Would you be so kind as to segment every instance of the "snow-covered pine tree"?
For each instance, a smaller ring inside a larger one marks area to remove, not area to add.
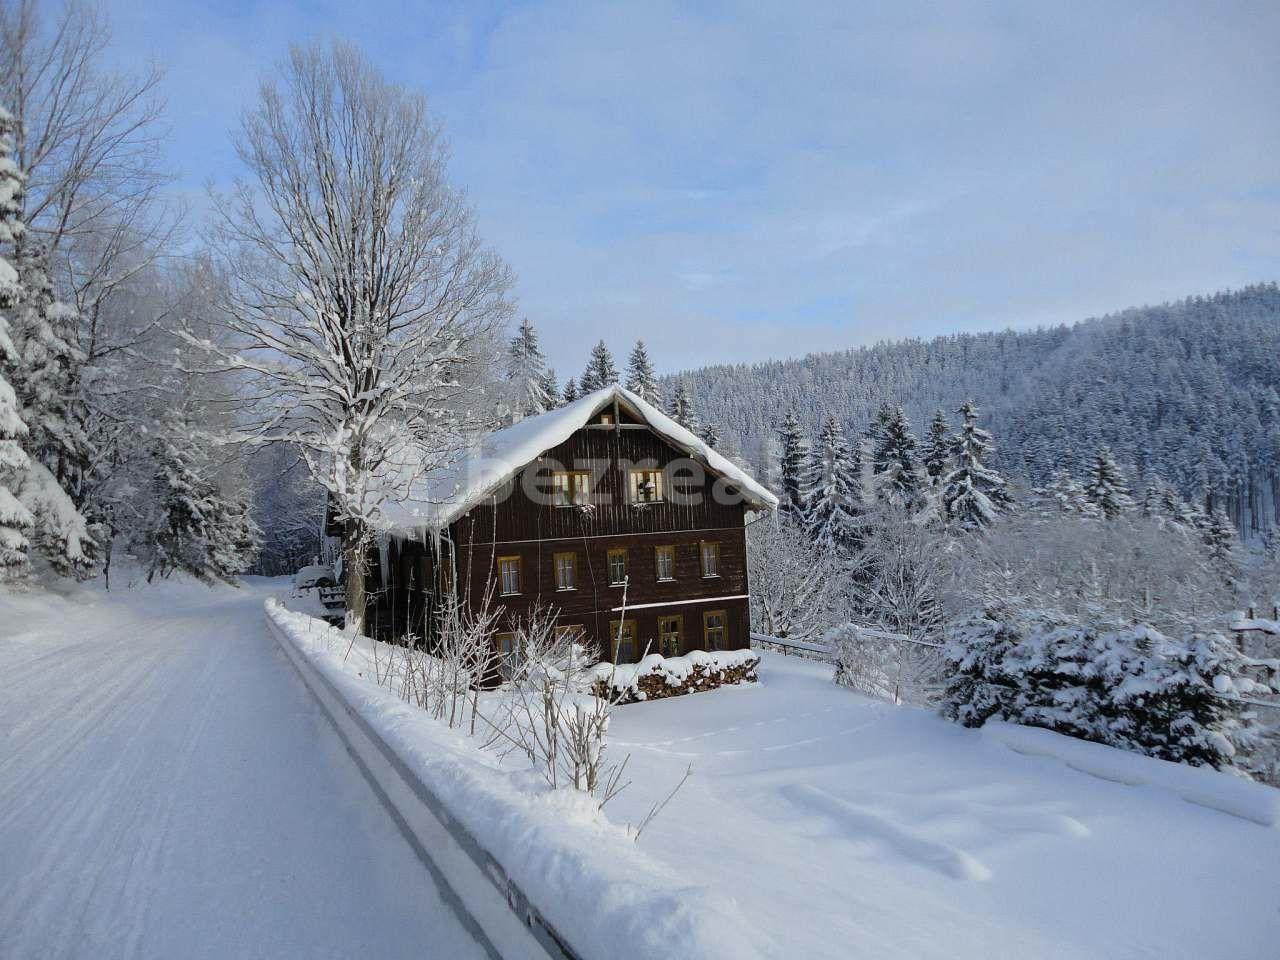
[[[904,411],[900,406],[886,404],[879,413],[873,430],[874,442],[872,450],[873,482],[877,497],[885,502],[911,510],[920,503],[922,492],[922,473],[916,451],[917,444]]]
[[[562,401],[560,390],[557,380],[556,374],[553,368],[548,367],[542,379],[542,390],[547,400],[547,409],[553,409],[561,405]]]
[[[999,608],[993,608],[975,614],[951,627],[948,631],[943,653],[947,666],[945,673],[947,678],[939,711],[946,718],[968,727],[980,727],[989,719],[1016,719],[1019,714],[1017,682],[1008,671],[1008,663],[1021,639],[1007,612]]]
[[[586,368],[580,379],[579,387],[582,395],[618,383],[619,377],[612,355],[602,338],[592,349]]]
[[[699,436],[707,446],[713,449],[717,449],[720,445],[721,440],[719,431],[714,424],[708,423],[701,428]]]
[[[923,451],[923,463],[926,475],[930,484],[938,486],[952,469],[955,444],[946,415],[940,407],[935,412],[930,424]]]
[[[700,426],[698,418],[694,409],[693,400],[686,383],[682,378],[678,383],[670,403],[668,414],[673,420],[695,434],[699,432]]]
[[[13,380],[29,430],[28,451],[35,459],[44,464],[70,497],[78,494],[77,482],[90,462],[94,450],[84,427],[89,415],[75,383],[75,371],[81,370],[86,359],[75,343],[78,316],[74,308],[56,298],[49,273],[46,248],[40,241],[21,243],[18,266],[24,294],[22,302],[12,313],[11,334],[18,353]]]
[[[562,400],[565,405],[573,402],[579,398],[580,394],[578,386],[573,377],[569,377],[564,384],[562,395]]]
[[[10,336],[7,314],[21,299],[21,288],[17,271],[0,252],[0,579],[18,575],[27,563],[29,544],[26,534],[33,522],[30,512],[18,499],[18,482],[30,463],[21,446],[27,434],[27,427],[20,415],[16,393],[4,374],[6,368],[16,360],[16,349]],[[0,251],[6,250],[23,235],[24,229],[21,215],[24,178],[12,158],[13,117],[0,107]]]
[[[170,410],[158,426],[153,444],[154,473],[149,482],[150,493],[149,510],[133,533],[132,548],[147,570],[148,582],[180,570],[206,582],[231,581],[252,562],[257,550],[257,533],[245,495],[226,492],[219,488],[207,447],[188,412],[179,406]]]
[[[1221,506],[1209,515],[1200,533],[1206,549],[1208,562],[1228,583],[1232,583],[1238,577],[1241,565],[1238,550],[1238,539],[1235,527]]]
[[[657,383],[656,374],[643,341],[638,339],[629,357],[626,388],[657,408],[661,408],[663,402]]]
[[[1009,505],[1006,480],[998,473],[983,463],[993,448],[992,434],[977,426],[977,406],[970,400],[966,400],[959,409],[962,419],[962,426],[955,445],[956,467],[944,478],[943,505],[946,519],[966,529],[981,529],[990,525],[1000,510]]]
[[[806,523],[808,495],[812,485],[810,443],[803,433],[794,411],[789,411],[779,430],[781,446],[780,473],[781,492],[780,510],[794,521]]]
[[[526,317],[522,319],[516,333],[509,342],[507,376],[512,389],[511,401],[514,415],[518,418],[537,415],[546,411],[552,406],[546,387],[546,362],[539,346],[536,332]]]
[[[1081,483],[1074,478],[1067,469],[1059,469],[1054,472],[1049,484],[1042,488],[1037,488],[1035,492],[1040,503],[1042,516],[1063,514],[1079,516],[1088,519],[1100,519],[1102,515],[1101,510],[1089,500]]]
[[[1252,745],[1257,729],[1253,715],[1238,702],[1242,686],[1252,692],[1253,682],[1244,676],[1241,657],[1233,645],[1219,633],[1193,633],[1186,639],[1166,637],[1142,627],[1149,636],[1143,646],[1148,648],[1114,689],[1113,701],[1122,718],[1116,744],[1174,762],[1223,768],[1236,765],[1238,753]]]
[[[1104,445],[1098,449],[1089,467],[1084,487],[1086,498],[1100,510],[1106,519],[1113,519],[1133,509],[1135,505],[1127,482],[1109,446]]]
[[[808,497],[807,510],[810,533],[816,543],[845,560],[852,558],[861,546],[861,516],[863,505],[861,501],[860,466],[857,455],[850,447],[836,418],[829,415],[823,426],[814,455],[814,485]]]

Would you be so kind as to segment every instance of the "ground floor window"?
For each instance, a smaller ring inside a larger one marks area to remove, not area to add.
[[[670,615],[658,617],[658,629],[659,651],[664,657],[673,657],[681,655],[682,649],[682,615]]]
[[[612,621],[610,625],[610,648],[612,661],[616,663],[634,663],[637,658],[634,621]]]
[[[708,651],[726,650],[726,613],[722,610],[715,611],[706,611],[703,616],[705,648]]]
[[[574,643],[581,643],[584,636],[584,631],[581,624],[573,624],[571,625],[557,625],[555,629],[557,639]]]
[[[511,632],[498,632],[494,637],[498,661],[497,665],[499,673],[506,679],[510,679],[514,672],[516,657],[515,633]]]

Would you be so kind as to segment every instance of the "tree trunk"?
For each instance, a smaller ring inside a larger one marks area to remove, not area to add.
[[[366,577],[368,561],[366,546],[367,539],[364,525],[359,519],[349,518],[344,523],[342,545],[345,582],[346,627],[357,633],[364,633],[366,606]]]

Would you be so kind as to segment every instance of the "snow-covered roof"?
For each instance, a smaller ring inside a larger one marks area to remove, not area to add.
[[[610,385],[543,414],[529,417],[479,438],[457,461],[425,477],[414,477],[411,469],[404,469],[400,482],[385,484],[389,493],[379,510],[382,531],[403,536],[446,527],[550,449],[562,443],[617,401],[620,407],[644,423],[678,449],[739,488],[747,505],[755,510],[777,508],[777,497],[736,464],[709,447],[704,441],[635,394],[618,385]]]

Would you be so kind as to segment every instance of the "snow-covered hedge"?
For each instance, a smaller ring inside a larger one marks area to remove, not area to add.
[[[1219,767],[1239,765],[1237,758],[1254,746],[1257,722],[1242,699],[1272,693],[1262,671],[1251,677],[1248,668],[1258,664],[1240,655],[1231,642],[1217,633],[1194,633],[1184,637],[1168,637],[1146,625],[1101,630],[1061,613],[996,606],[975,615],[951,629],[946,651],[948,680],[941,713],[967,726],[980,726],[990,718],[1043,728],[1078,738],[1136,751],[1166,760]]]
[[[529,772],[505,769],[473,740],[439,722],[358,673],[342,656],[349,647],[347,634],[312,617],[288,611],[275,600],[267,600],[267,616],[281,641],[289,644],[338,692],[346,707],[371,728],[405,768],[487,852],[536,909],[584,960],[595,958],[752,958],[758,955],[750,929],[735,902],[711,888],[697,886],[643,854],[623,828],[608,822],[591,796],[570,789],[550,790]],[[420,812],[400,811],[406,823],[421,819]]]
[[[600,663],[593,668],[592,685],[598,696],[611,698],[620,703],[666,698],[712,689],[725,685],[757,682],[760,657],[750,650],[704,652],[696,650],[682,656],[669,658],[656,654],[647,655],[637,664],[622,664]]]

